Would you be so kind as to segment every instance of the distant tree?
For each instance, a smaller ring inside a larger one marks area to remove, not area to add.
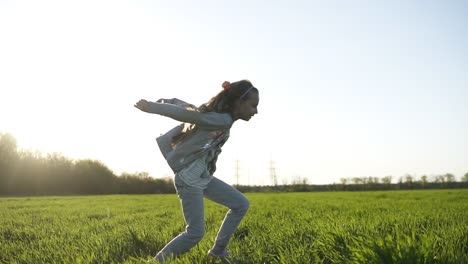
[[[368,184],[368,178],[366,177],[362,177],[361,179],[361,183],[364,185]]]
[[[379,184],[380,180],[378,177],[374,177],[373,181],[375,185],[376,184]]]
[[[118,187],[116,188],[118,189],[117,193],[137,194],[156,193],[174,193],[175,189],[174,189],[172,177],[166,177],[161,179],[157,179],[153,178],[146,172],[139,172],[135,173],[123,173],[116,178]]]
[[[289,188],[293,191],[306,191],[309,189],[308,186],[309,179],[306,177],[302,177],[298,175],[295,175],[293,179],[291,188]]]
[[[377,189],[377,187],[379,183],[379,178],[370,176],[368,178],[367,176],[366,183],[367,181],[366,188],[367,188],[371,190],[373,190]]]
[[[141,179],[146,179],[150,178],[150,176],[148,172],[136,172],[138,173],[134,174],[135,177]]]
[[[406,174],[405,177],[405,182],[408,187],[408,188],[412,189],[413,187],[413,176],[409,175],[411,174]]]
[[[10,159],[17,156],[17,142],[15,138],[10,134],[4,134],[0,133],[0,161],[11,161],[8,159]]]
[[[362,179],[358,177],[354,177],[351,179],[354,184],[361,184],[362,183]]]
[[[346,186],[348,182],[348,179],[346,178],[340,178],[341,185],[341,189],[344,190],[346,190]]]
[[[73,161],[59,153],[53,153],[51,154],[47,154],[46,159],[45,165],[47,177],[43,180],[47,185],[47,190],[49,194],[68,194],[73,193],[72,191],[74,182],[73,173],[74,165]]]
[[[403,185],[403,178],[401,175],[398,179],[398,189],[402,189]]]
[[[18,161],[17,143],[15,138],[10,134],[4,134],[0,133],[0,194],[5,194],[8,190],[9,183],[13,175],[13,171]]]
[[[420,179],[421,184],[424,189],[425,187],[426,186],[427,186],[428,181],[428,177],[426,175],[422,175]]]
[[[437,183],[443,183],[443,185],[446,181],[446,179],[444,175],[435,175],[434,178],[434,182]]]
[[[463,182],[468,182],[468,172],[466,173],[465,173],[462,179]]]
[[[455,181],[455,177],[454,175],[450,173],[446,173],[444,176],[446,180],[447,183],[451,183]]]
[[[386,176],[382,178],[382,183],[386,185],[391,185],[392,177],[393,176]]]
[[[434,181],[432,182],[436,183],[439,188],[445,188],[447,185],[446,179],[445,175],[435,175],[434,177]]]
[[[452,188],[453,187],[456,180],[455,176],[454,175],[450,173],[447,173],[444,175],[446,183],[444,187]]]
[[[300,185],[301,183],[301,176],[297,175],[295,175],[293,176],[292,185]]]
[[[80,160],[74,163],[73,174],[76,188],[74,191],[79,193],[88,194],[99,194],[110,193],[113,188],[112,184],[113,184],[115,176],[113,172],[105,165],[99,161],[86,159],[88,160]]]
[[[36,151],[23,151],[19,153],[19,159],[18,163],[19,165],[15,171],[14,177],[11,178],[10,185],[10,190],[12,194],[29,195],[41,195],[48,193],[44,191],[47,187],[44,180],[47,176],[47,172],[45,168],[45,160],[40,152]]]
[[[375,185],[379,183],[379,178],[370,176],[367,178],[367,183],[371,185]]]

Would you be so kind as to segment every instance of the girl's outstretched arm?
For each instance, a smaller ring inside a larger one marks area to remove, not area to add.
[[[181,122],[190,123],[202,126],[207,128],[214,129],[223,129],[230,128],[233,121],[229,114],[210,112],[201,112],[190,110],[178,105],[156,102],[150,102],[141,98],[134,106],[139,109],[145,112],[157,114],[172,118]]]
[[[198,111],[198,108],[195,106],[191,104],[176,98],[171,98],[173,99],[160,99],[155,102],[159,103],[163,103],[177,105],[182,107],[188,110]]]

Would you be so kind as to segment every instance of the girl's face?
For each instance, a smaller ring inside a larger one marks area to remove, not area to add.
[[[258,113],[257,107],[259,103],[259,93],[257,92],[251,92],[245,100],[241,100],[237,101],[234,108],[233,115],[234,120],[241,119],[247,121],[249,121],[252,116]]]

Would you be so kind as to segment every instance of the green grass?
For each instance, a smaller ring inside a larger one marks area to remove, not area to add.
[[[234,235],[229,246],[232,253],[243,257],[242,263],[446,263],[468,263],[468,190],[440,190],[436,191],[412,191],[309,193],[247,194],[251,202],[250,210]],[[104,196],[47,197],[0,198],[0,263],[143,263],[154,255],[170,240],[185,228],[177,195],[110,195]],[[207,234],[198,245],[173,263],[207,263],[206,254],[213,241],[227,209],[207,201],[205,205]]]

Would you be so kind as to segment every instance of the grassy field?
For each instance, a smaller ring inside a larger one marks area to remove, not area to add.
[[[436,191],[403,191],[369,192],[246,194],[251,202],[250,210],[232,239],[229,248],[232,253],[242,257],[241,263],[446,263],[468,263],[468,190],[440,190]],[[144,263],[176,235],[185,229],[177,195],[110,195],[103,196],[0,198],[0,263]],[[207,201],[206,206],[206,235],[199,245],[173,263],[207,263],[206,252],[210,247],[227,209]]]

